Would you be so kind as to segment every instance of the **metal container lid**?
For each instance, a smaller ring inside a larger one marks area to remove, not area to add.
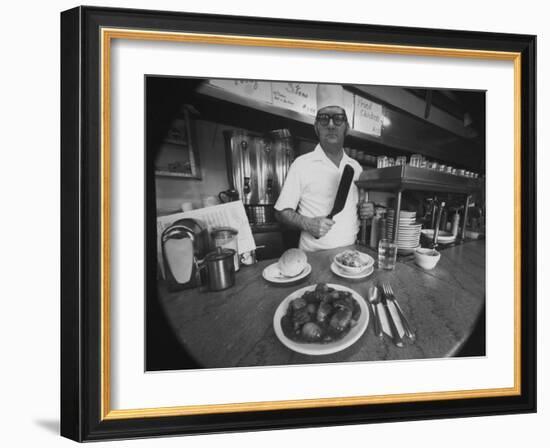
[[[223,260],[227,258],[232,258],[235,254],[235,250],[227,248],[218,247],[216,251],[211,252],[206,255],[205,259],[207,262],[214,261],[218,261]]]
[[[281,139],[290,138],[291,134],[289,130],[285,128],[281,129],[279,129],[270,131],[268,134],[273,138],[277,138]]]
[[[212,230],[211,234],[213,238],[217,239],[221,239],[230,238],[235,236],[238,234],[238,230],[234,228],[230,227],[217,227]]]

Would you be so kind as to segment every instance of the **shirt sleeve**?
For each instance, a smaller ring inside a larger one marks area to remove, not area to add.
[[[299,168],[295,161],[290,167],[286,177],[281,191],[274,208],[279,211],[287,209],[296,210],[300,201],[301,193],[301,185],[299,173]]]

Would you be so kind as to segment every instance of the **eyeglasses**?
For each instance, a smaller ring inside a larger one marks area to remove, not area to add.
[[[343,123],[347,121],[347,118],[345,113],[328,114],[324,113],[321,113],[316,116],[316,121],[322,126],[328,126],[331,118],[335,126],[341,126]]]

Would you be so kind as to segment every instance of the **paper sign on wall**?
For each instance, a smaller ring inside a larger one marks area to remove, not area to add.
[[[354,94],[346,90],[344,90],[344,107],[348,119],[349,125],[353,127],[354,111]]]
[[[208,82],[214,86],[218,87],[243,97],[270,104],[272,103],[271,83],[266,81],[248,80],[234,80],[212,79]]]
[[[354,123],[353,125],[354,129],[370,135],[381,136],[383,112],[381,105],[368,100],[358,95],[355,95],[355,100]]]
[[[272,85],[272,92],[273,104],[282,108],[292,110],[304,114],[315,116],[316,114],[316,84],[296,83],[291,82],[287,83],[273,82]]]

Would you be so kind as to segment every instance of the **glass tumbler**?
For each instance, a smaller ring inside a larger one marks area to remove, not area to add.
[[[387,156],[378,156],[377,159],[377,168],[384,168],[388,166],[388,160]]]
[[[422,156],[419,154],[412,154],[409,162],[410,166],[416,167],[420,167],[421,159],[422,161]]]
[[[400,156],[396,158],[395,165],[397,166],[406,165],[406,156]]]
[[[393,243],[388,239],[380,239],[378,247],[378,262],[379,268],[387,270],[392,270],[395,268],[397,255],[397,244]]]

